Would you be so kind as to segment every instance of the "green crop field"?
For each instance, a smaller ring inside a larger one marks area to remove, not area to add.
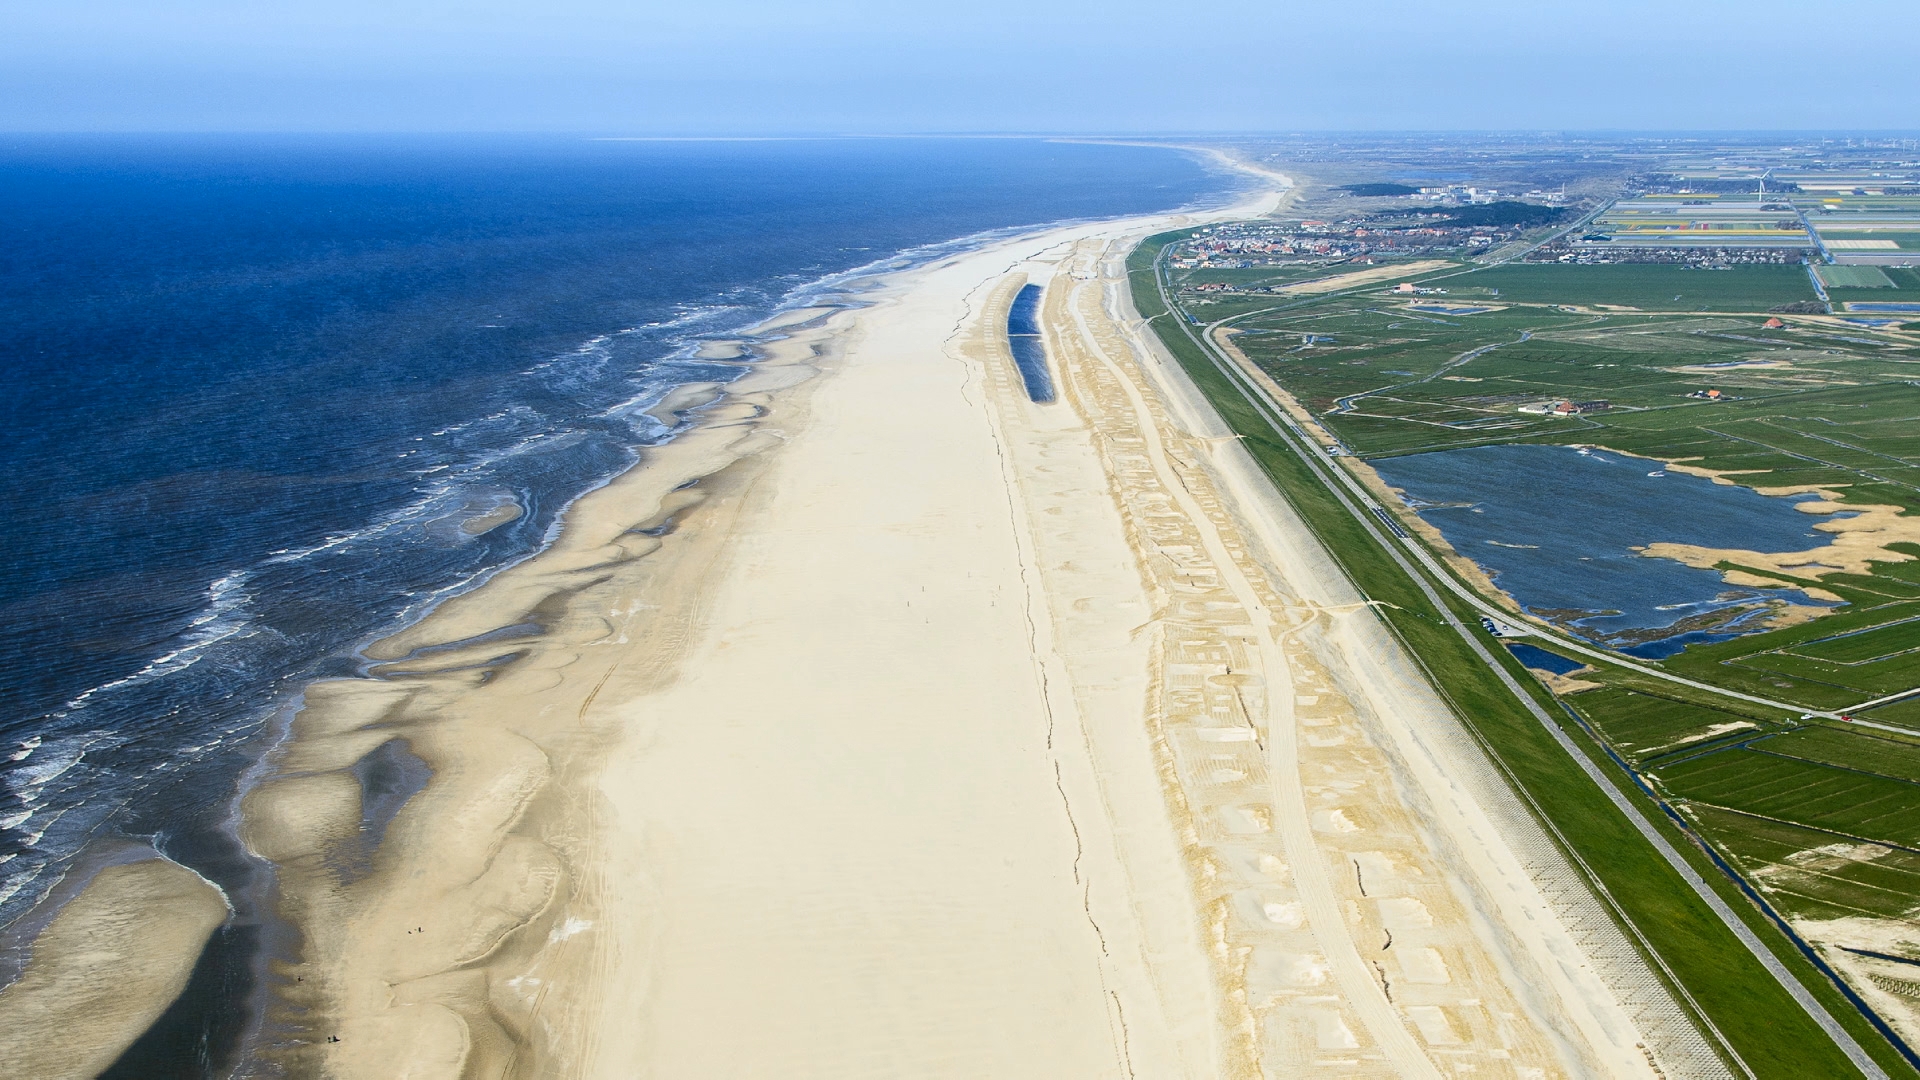
[[[1770,752],[1877,774],[1920,784],[1920,740],[1853,725],[1837,726],[1822,724],[1771,737],[1758,744]]]
[[[1802,656],[1833,661],[1842,664],[1857,664],[1889,657],[1920,648],[1920,621],[1889,625],[1867,631],[1819,640],[1795,647],[1793,651]]]
[[[1763,312],[1772,306],[1817,299],[1804,269],[1798,266],[1739,266],[1722,270],[1695,270],[1675,265],[1589,265],[1509,264],[1446,280],[1468,286],[1498,289],[1501,301],[1538,304],[1615,305],[1650,311],[1712,311]]]
[[[1312,265],[1294,266],[1261,266],[1242,268],[1198,268],[1176,272],[1173,281],[1177,287],[1188,288],[1202,284],[1219,283],[1238,288],[1257,288],[1315,278],[1341,272],[1343,268]]]
[[[1672,796],[1860,838],[1910,846],[1920,845],[1920,785],[1874,774],[1763,752],[1758,745],[1749,748],[1721,751],[1658,768],[1653,773]]]
[[[1891,241],[1897,247],[1885,250],[1920,251],[1920,230],[1879,228],[1868,230],[1836,230],[1822,228],[1820,232],[1821,239],[1834,250],[1841,251],[1871,249],[1850,249],[1843,246],[1833,248],[1833,242],[1858,240],[1875,241]]]
[[[1687,808],[1687,814],[1703,830],[1724,838],[1723,849],[1769,899],[1791,915],[1814,920],[1865,916],[1904,920],[1912,908],[1912,898],[1920,893],[1920,854],[1893,847],[1840,841],[1833,834],[1698,805]]]
[[[1868,288],[1829,286],[1829,296],[1835,304],[1850,302],[1875,303],[1907,303],[1920,302],[1920,269],[1899,267],[1849,267],[1846,269],[1866,269],[1877,270],[1887,278],[1892,287]]]
[[[1665,754],[1677,754],[1724,737],[1752,737],[1774,729],[1772,725],[1743,714],[1734,713],[1642,690],[1607,687],[1580,694],[1571,699],[1573,706],[1601,731],[1616,750],[1639,761]]]
[[[1894,282],[1881,267],[1872,266],[1822,265],[1816,269],[1824,285],[1830,288],[1871,289],[1894,288]]]

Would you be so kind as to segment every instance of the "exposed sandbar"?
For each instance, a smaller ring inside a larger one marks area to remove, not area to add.
[[[31,956],[19,977],[0,992],[0,1059],[8,1076],[46,1080],[92,1078],[112,1064],[183,991],[205,944],[231,913],[224,893],[196,873],[171,861],[155,857],[101,868],[33,940]]]

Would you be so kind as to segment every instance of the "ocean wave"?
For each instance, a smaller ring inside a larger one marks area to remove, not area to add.
[[[253,597],[244,587],[250,573],[247,569],[236,569],[210,582],[205,589],[206,604],[190,619],[178,636],[179,645],[155,657],[133,673],[89,689],[67,701],[53,719],[59,719],[85,707],[95,697],[185,669],[197,663],[215,646],[247,632],[249,627],[244,607]]]
[[[368,663],[361,650],[552,545],[572,504],[630,468],[642,448],[673,438],[679,430],[649,412],[676,388],[691,382],[726,382],[750,369],[752,359],[717,362],[696,359],[701,344],[719,339],[762,345],[791,332],[765,324],[798,309],[861,307],[877,279],[935,263],[1040,227],[1019,225],[896,250],[854,267],[813,275],[799,274],[727,290],[703,301],[679,304],[660,318],[584,337],[575,346],[541,358],[520,371],[544,404],[516,402],[393,443],[389,457],[413,484],[406,497],[353,527],[333,529],[310,543],[282,546],[206,582],[201,600],[168,643],[133,671],[85,689],[47,719],[48,734],[0,763],[14,806],[0,806],[11,847],[0,881],[0,925],[138,789],[186,773],[260,729],[323,657],[294,655],[300,645],[260,621],[263,596],[281,596],[301,583],[408,573],[394,553],[423,546],[484,549],[484,561],[425,562],[419,580],[364,586],[368,596],[384,597],[352,641],[314,647],[322,653]],[[478,500],[495,507],[511,501],[526,511],[515,525],[476,536],[436,523],[465,521]],[[93,778],[88,762],[138,737],[154,740],[161,759],[119,764]],[[177,728],[184,739],[160,749],[184,716],[202,717],[210,707],[232,709],[207,728]],[[529,463],[571,453],[581,460],[550,476]]]
[[[25,827],[49,802],[48,789],[81,764],[89,751],[110,736],[106,731],[96,731],[74,736],[59,737],[39,742],[27,752],[14,756],[14,763],[0,778],[0,783],[17,803],[15,807],[0,813],[0,830],[24,832],[26,846],[38,843],[50,822],[43,822],[39,832],[27,831]]]
[[[648,413],[676,388],[691,382],[725,381],[743,370],[737,362],[724,368],[702,363],[697,370],[675,370],[675,362],[689,359],[703,342],[719,338],[765,340],[782,336],[784,331],[755,329],[781,314],[806,308],[864,306],[856,287],[867,280],[923,267],[1007,238],[1069,222],[1005,227],[898,250],[860,265],[795,281],[770,303],[743,303],[757,287],[739,286],[709,302],[676,304],[673,315],[614,332],[592,334],[573,348],[531,364],[522,375],[535,376],[610,358],[610,345],[621,338],[645,332],[660,337],[642,368],[632,373],[633,392],[582,417],[626,422],[634,442],[643,446],[671,437],[673,430]],[[315,559],[354,545],[381,542],[400,532],[461,512],[474,485],[488,483],[503,464],[520,455],[555,451],[590,437],[530,407],[515,404],[412,438],[486,441],[487,434],[511,440],[471,449],[463,460],[441,460],[414,470],[414,475],[434,482],[415,490],[413,498],[354,529],[336,531],[311,544],[271,551],[259,566],[285,565]],[[245,608],[252,597],[245,587],[254,570],[235,569],[207,584],[205,606],[188,621],[172,648],[157,655],[134,672],[83,691],[65,703],[57,719],[86,707],[96,698],[186,670],[223,643],[249,632]],[[474,587],[498,566],[424,594],[437,599]],[[614,473],[592,478],[564,497],[555,524],[575,500],[609,481]],[[408,618],[426,613],[420,604],[407,604]],[[415,446],[396,456],[405,457],[433,451]],[[539,546],[550,544],[556,534],[550,525]]]

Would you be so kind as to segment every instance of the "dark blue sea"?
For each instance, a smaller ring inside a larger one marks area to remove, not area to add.
[[[676,383],[735,377],[740,368],[692,359],[700,339],[727,336],[784,307],[849,301],[859,276],[1019,227],[1217,202],[1234,183],[1181,151],[1027,140],[601,141],[568,138],[9,137],[0,142],[0,352],[6,370],[0,643],[0,926],[27,911],[83,849],[147,842],[226,887],[242,910],[195,975],[202,1014],[174,1016],[139,1049],[146,1075],[218,1074],[231,1062],[254,914],[245,899],[255,871],[228,831],[236,793],[301,684],[360,669],[356,648],[543,544],[563,507],[672,433],[644,412]],[[477,536],[468,523],[508,505],[521,516]]]
[[[1665,631],[1689,617],[1774,596],[1807,606],[1821,603],[1796,589],[1752,589],[1726,585],[1719,572],[1640,555],[1633,549],[1660,542],[1771,552],[1802,551],[1831,544],[1832,536],[1811,527],[1826,518],[1797,511],[1795,504],[1818,496],[1777,497],[1666,470],[1646,458],[1563,446],[1513,445],[1472,448],[1380,459],[1371,463],[1456,549],[1495,577],[1496,583],[1530,611],[1550,616],[1591,640],[1645,658],[1661,658],[1695,644],[1759,628],[1749,621],[1718,628],[1725,632]]]

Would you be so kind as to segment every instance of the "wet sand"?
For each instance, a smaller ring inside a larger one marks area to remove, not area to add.
[[[17,978],[0,991],[0,1060],[8,1076],[46,1080],[94,1077],[112,1064],[158,1017],[183,990],[208,939],[230,914],[222,891],[192,871],[162,858],[151,857],[100,868],[34,938],[29,960]]]

